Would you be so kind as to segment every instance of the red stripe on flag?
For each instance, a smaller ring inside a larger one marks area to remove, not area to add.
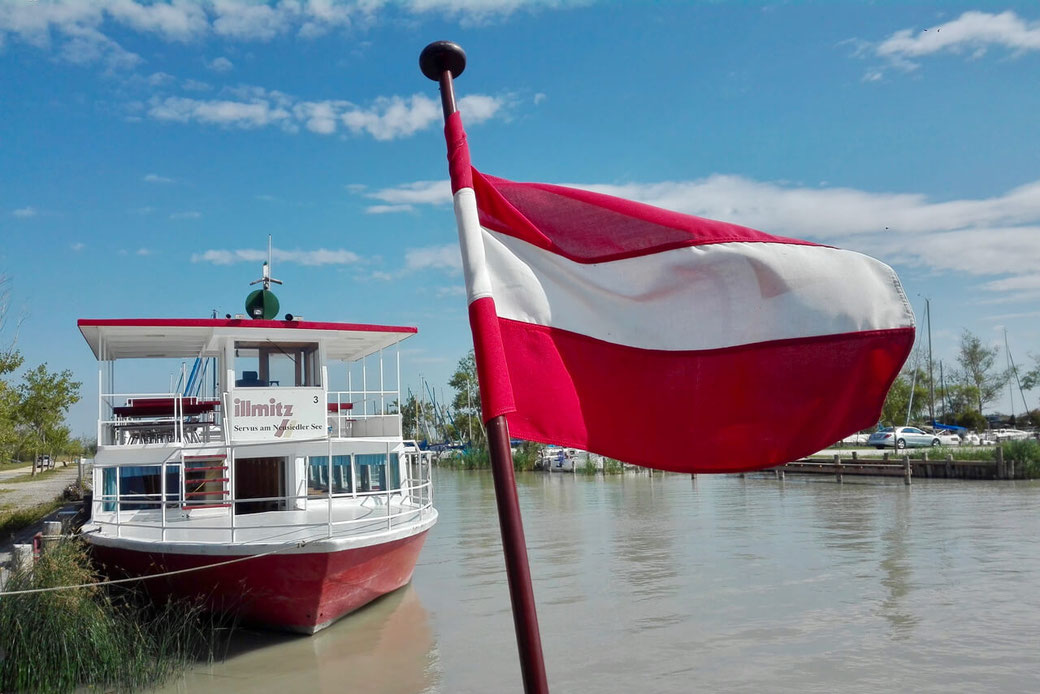
[[[489,297],[473,301],[469,306],[469,313],[481,400],[482,415],[485,422],[497,416],[514,412],[516,409],[503,339],[499,329],[499,319],[497,315],[494,300]]]
[[[453,195],[460,189],[473,186],[472,177],[472,171],[466,135],[462,123],[460,114],[456,111],[447,118],[445,124],[445,136],[447,144],[450,180]]]
[[[889,387],[914,343],[914,328],[786,340],[708,351],[655,351],[617,345],[557,329],[499,318],[500,327],[517,411],[508,415],[511,434],[519,438],[574,447],[599,453],[619,460],[679,472],[731,472],[763,468],[796,460],[827,446],[854,431],[875,425]]]
[[[519,183],[482,174],[474,169],[472,173],[472,184],[476,194],[481,225],[488,229],[512,236],[580,263],[594,263],[633,257],[682,247],[733,242],[752,242],[818,245],[805,241],[776,236],[738,225],[682,214],[640,203],[588,191],[540,183]],[[456,171],[452,169],[453,192],[456,188]],[[449,154],[453,167],[456,160]]]

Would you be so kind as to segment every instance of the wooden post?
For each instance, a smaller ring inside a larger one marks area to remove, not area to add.
[[[945,460],[945,465],[946,477],[949,479],[954,477],[954,468],[952,463],[953,457],[951,453],[947,453]]]
[[[908,486],[912,484],[912,468],[909,455],[904,455],[903,459],[904,473],[904,484]]]
[[[890,456],[889,452],[884,452],[883,455],[883,462],[887,464],[890,460]]]
[[[840,454],[834,454],[834,459],[836,482],[839,483],[843,483],[843,466],[841,462]]]
[[[996,452],[996,469],[995,473],[998,480],[1006,479],[1006,470],[1002,447],[997,447]]]

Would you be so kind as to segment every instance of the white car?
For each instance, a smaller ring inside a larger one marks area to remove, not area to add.
[[[846,445],[863,445],[867,444],[870,433],[858,432],[845,437],[839,441],[840,443]]]
[[[879,449],[888,448],[903,449],[907,447],[917,447],[940,446],[940,439],[935,435],[914,427],[883,427],[870,435],[867,444]]]
[[[934,436],[939,439],[941,446],[960,446],[962,443],[961,437],[952,431],[942,430],[938,430],[934,432]]]

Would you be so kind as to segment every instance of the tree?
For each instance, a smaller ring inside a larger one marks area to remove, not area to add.
[[[71,371],[65,370],[59,373],[47,371],[46,364],[42,364],[24,374],[23,381],[18,388],[18,425],[23,448],[32,452],[32,461],[40,452],[55,453],[69,441],[69,430],[62,424],[70,406],[79,401],[80,382],[73,381]],[[37,470],[34,464],[33,473]]]
[[[1038,386],[1040,386],[1040,356],[1036,355],[1030,355],[1035,363],[1035,367],[1021,376],[1021,387],[1025,390],[1032,390]]]
[[[18,435],[16,424],[18,419],[19,401],[18,392],[5,381],[0,379],[0,456],[0,460],[5,462],[13,457],[18,443]],[[15,350],[7,350],[0,353],[0,376],[5,376],[20,367],[23,357]]]
[[[480,445],[487,439],[481,416],[481,403],[475,361],[475,351],[471,350],[464,357],[459,360],[456,370],[449,381],[449,385],[456,391],[452,403],[452,407],[455,413],[455,424],[459,434],[466,437],[470,442]]]
[[[921,369],[917,369],[916,380],[913,369],[905,369],[895,380],[888,393],[882,410],[880,423],[887,426],[903,426],[908,420],[917,420],[922,416],[928,404],[929,393],[927,383],[927,373]],[[911,404],[911,391],[913,395]]]
[[[961,334],[960,349],[957,360],[962,370],[960,377],[961,383],[975,388],[977,411],[982,412],[984,406],[998,397],[1007,380],[1007,374],[994,371],[994,364],[999,351],[999,347],[985,347],[978,336],[965,329]]]

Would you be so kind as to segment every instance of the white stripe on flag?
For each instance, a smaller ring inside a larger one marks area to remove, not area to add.
[[[790,244],[741,242],[695,246],[596,264],[581,264],[512,237],[484,229],[481,257],[465,263],[470,300],[492,295],[500,318],[553,327],[621,345],[660,350],[702,350],[779,340],[909,327],[914,324],[912,311],[893,270],[882,263],[862,254],[828,247]],[[458,198],[469,188],[458,192],[455,206],[465,217],[468,205]],[[472,252],[467,238],[463,245],[464,258]]]
[[[453,199],[467,292],[467,300],[469,304],[477,299],[492,296],[492,286],[488,271],[474,190],[470,188],[461,188],[454,194]]]

